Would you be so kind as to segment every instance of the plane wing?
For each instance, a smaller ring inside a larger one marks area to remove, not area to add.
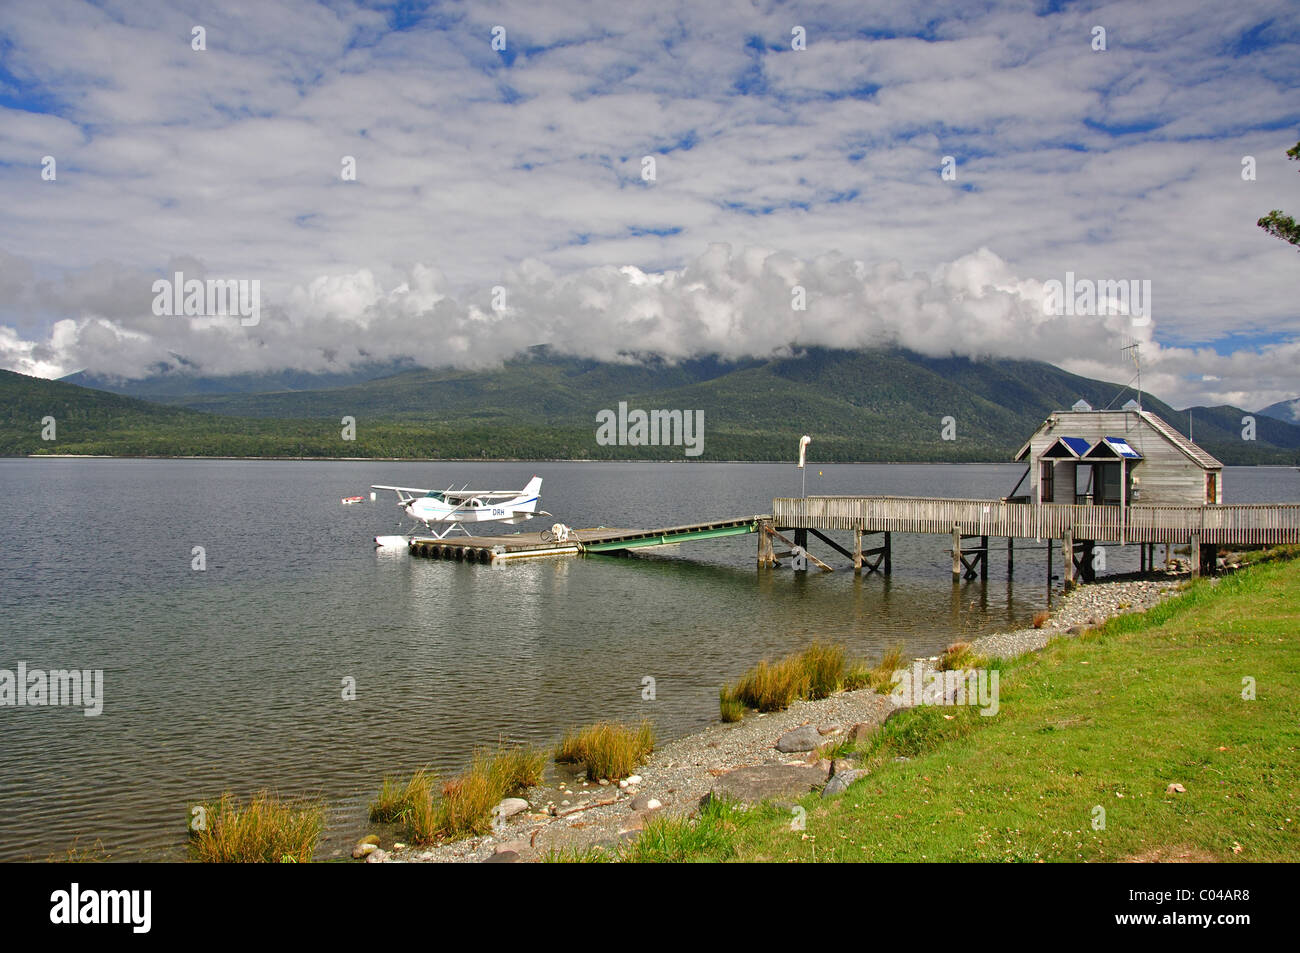
[[[456,490],[440,491],[441,495],[447,500],[463,500],[472,498],[487,499],[504,499],[511,498],[521,495],[521,490],[499,491],[479,491],[467,489],[468,490]]]
[[[430,492],[427,488],[422,488],[404,487],[384,485],[371,485],[371,489],[378,489],[391,490],[399,492],[418,494],[426,494]]]

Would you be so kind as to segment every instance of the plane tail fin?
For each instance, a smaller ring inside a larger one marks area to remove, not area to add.
[[[518,508],[521,510],[525,510],[529,512],[535,511],[540,499],[540,490],[542,483],[542,478],[537,476],[533,476],[523,489],[521,495],[527,502]]]

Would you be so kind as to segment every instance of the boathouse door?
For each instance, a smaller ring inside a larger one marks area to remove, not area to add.
[[[1098,505],[1121,505],[1122,501],[1121,490],[1121,464],[1117,462],[1093,463],[1094,472],[1093,485],[1093,504]]]

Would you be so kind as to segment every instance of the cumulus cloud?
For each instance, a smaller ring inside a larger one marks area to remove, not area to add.
[[[907,2],[786,4],[744,1],[599,4],[524,0],[388,12],[346,2],[214,3],[195,14],[163,2],[51,3],[0,7],[0,328],[0,366],[48,375],[81,367],[130,376],[182,359],[213,373],[286,367],[319,369],[390,356],[476,367],[538,342],[589,356],[761,354],[804,343],[846,346],[893,342],[927,352],[1038,357],[1104,377],[1125,377],[1110,324],[1099,335],[1037,312],[1040,283],[1066,275],[1152,281],[1156,317],[1146,345],[1147,383],[1168,399],[1212,402],[1234,394],[1251,407],[1294,394],[1295,253],[1254,226],[1266,210],[1298,206],[1295,169],[1282,154],[1294,139],[1300,11],[1288,0],[1226,10],[1215,0],[1073,5],[1034,12],[1016,0],[960,8]],[[257,328],[152,315],[151,281],[171,273],[262,281],[263,317]],[[807,312],[789,310],[791,286],[808,288]],[[189,48],[194,20],[207,27],[207,51]],[[1108,50],[1091,49],[1093,24],[1107,25]],[[789,48],[795,17],[809,39],[803,52]],[[490,49],[494,25],[507,28],[508,51]],[[58,159],[57,180],[40,178],[41,156]],[[507,288],[507,309],[492,309],[491,287]],[[1256,180],[1241,179],[1244,155],[1257,160]],[[344,156],[356,159],[356,181],[340,177]],[[1207,344],[1240,334],[1230,355]],[[640,176],[645,155],[656,159],[655,181]],[[956,180],[939,177],[946,155],[955,159]]]
[[[651,354],[674,360],[707,353],[732,358],[786,354],[811,346],[842,348],[900,346],[929,355],[996,356],[1045,360],[1090,376],[1123,381],[1133,373],[1120,347],[1140,342],[1148,390],[1176,398],[1192,389],[1251,406],[1261,394],[1285,391],[1300,349],[1290,344],[1261,353],[1220,355],[1209,349],[1160,346],[1153,333],[1157,326],[1118,312],[1093,316],[1047,313],[1045,281],[1019,277],[1001,257],[984,248],[925,273],[905,271],[896,261],[871,265],[833,252],[808,260],[780,250],[714,244],[681,268],[650,272],[631,266],[607,266],[562,273],[537,260],[526,260],[508,271],[500,284],[465,297],[454,296],[437,269],[416,263],[389,286],[368,270],[316,278],[263,305],[259,324],[245,327],[237,318],[155,316],[151,276],[118,274],[82,286],[54,288],[60,306],[82,316],[59,320],[43,340],[23,340],[11,329],[0,329],[0,346],[13,369],[48,377],[82,368],[128,379],[171,368],[216,375],[294,368],[312,371],[338,370],[368,362],[410,357],[427,366],[488,367],[542,343],[561,353],[612,361],[640,360]],[[115,317],[95,312],[102,282],[118,288]],[[207,276],[192,260],[184,274],[187,279]],[[121,314],[131,300],[136,310]]]

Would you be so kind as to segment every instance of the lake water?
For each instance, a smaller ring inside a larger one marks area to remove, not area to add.
[[[91,719],[72,708],[0,707],[0,859],[42,858],[99,840],[114,859],[183,859],[189,805],[227,791],[324,795],[332,808],[322,856],[355,840],[382,777],[428,764],[448,774],[463,768],[473,747],[505,739],[550,744],[568,728],[601,718],[654,719],[662,738],[682,735],[717,720],[717,688],[759,660],[828,638],[871,658],[900,641],[910,654],[931,654],[954,640],[1024,623],[1046,603],[1044,553],[1018,544],[1014,584],[995,553],[988,582],[951,583],[947,537],[894,535],[893,577],[855,576],[844,559],[813,539],[809,548],[839,570],[830,574],[755,569],[755,536],[682,545],[655,556],[560,558],[487,566],[419,559],[373,550],[372,535],[398,531],[399,511],[390,498],[345,508],[338,501],[376,484],[519,487],[535,472],[543,477],[543,507],[573,526],[653,527],[768,512],[772,496],[799,494],[799,471],[787,464],[496,464],[2,459],[0,469],[0,669],[103,669],[104,713]],[[827,465],[807,470],[807,492],[998,498],[1009,492],[1024,468],[1013,465]],[[1225,478],[1225,501],[1300,500],[1300,474],[1289,468],[1231,468]],[[1137,569],[1137,549],[1110,548],[1108,570]],[[195,546],[205,549],[206,570],[191,569]],[[655,700],[642,699],[643,677],[655,678]],[[342,699],[346,678],[355,679],[357,699]]]

